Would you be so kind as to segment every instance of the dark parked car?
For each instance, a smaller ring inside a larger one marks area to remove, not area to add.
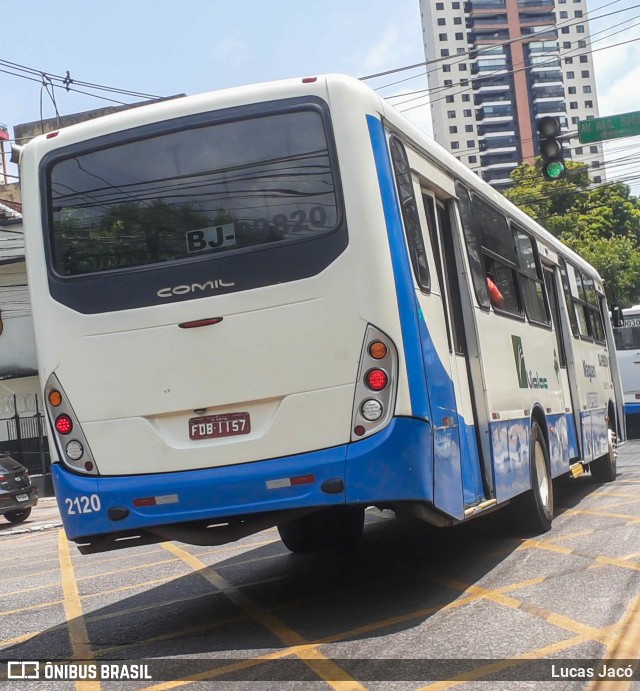
[[[26,468],[16,461],[8,454],[0,452],[0,515],[4,515],[7,520],[12,523],[20,523],[26,520],[31,512],[31,508],[37,504],[38,498],[37,490],[32,485]]]

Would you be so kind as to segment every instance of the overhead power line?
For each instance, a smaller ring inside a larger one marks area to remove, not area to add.
[[[447,56],[424,61],[410,65],[407,65],[377,73],[360,77],[362,81],[368,80],[430,65],[450,61],[450,57],[461,57],[465,60],[464,56],[469,56],[473,54],[481,55],[486,52],[489,52],[496,47],[505,46],[530,39],[531,35],[525,35],[512,38],[503,42],[493,43],[485,49],[471,48],[466,51],[455,56]],[[640,4],[593,17],[587,12],[583,17],[555,23],[555,27],[568,27],[584,23],[590,21],[601,19],[617,14],[639,8]],[[598,8],[601,10],[616,4],[623,0],[614,0]],[[378,90],[392,86],[400,82],[384,85],[375,89]],[[420,74],[410,78],[416,78],[423,75]]]

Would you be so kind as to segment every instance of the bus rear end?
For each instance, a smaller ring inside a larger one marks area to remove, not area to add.
[[[52,443],[59,459],[51,469],[67,535],[92,551],[166,538],[205,544],[223,542],[319,508],[345,506],[347,447],[385,427],[393,411],[398,362],[394,341],[386,333],[395,323],[371,325],[362,308],[357,266],[351,246],[328,98],[319,83],[309,94],[295,95],[283,87],[250,94],[240,90],[164,103],[119,114],[40,137],[24,147],[21,161],[29,269],[38,356]],[[367,299],[380,304],[383,288],[373,286]]]
[[[640,435],[640,306],[634,306],[624,310],[622,322],[614,328],[614,333],[620,376],[624,393],[624,405],[627,429],[627,437],[637,439]]]

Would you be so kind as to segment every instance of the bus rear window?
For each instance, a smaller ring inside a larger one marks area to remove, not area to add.
[[[322,236],[334,230],[338,223],[338,207],[329,151],[321,114],[313,110],[300,110],[183,129],[67,157],[53,163],[48,176],[53,267],[60,277],[132,268],[195,258],[202,258]]]
[[[614,333],[616,348],[618,350],[640,350],[640,326],[624,326],[622,327],[614,328]]]

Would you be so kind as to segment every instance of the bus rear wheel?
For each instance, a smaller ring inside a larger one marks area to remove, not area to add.
[[[617,438],[614,430],[609,426],[608,433],[608,450],[606,454],[595,460],[590,463],[590,469],[593,480],[598,483],[605,483],[615,481],[617,472]]]
[[[292,552],[315,552],[329,550],[343,553],[354,551],[361,539],[364,522],[364,508],[351,506],[337,506],[325,509],[279,525],[278,530],[283,543]]]
[[[529,461],[530,467],[531,490],[522,496],[516,504],[518,522],[523,530],[535,534],[546,532],[551,528],[554,510],[553,484],[551,478],[549,456],[544,434],[538,422],[533,421],[531,428]]]

